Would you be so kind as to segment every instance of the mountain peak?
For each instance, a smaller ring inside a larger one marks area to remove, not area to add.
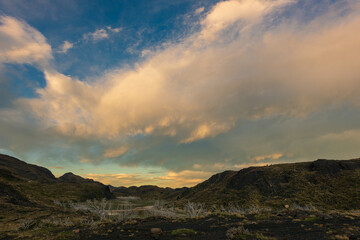
[[[80,176],[76,175],[71,172],[67,172],[69,173],[66,173],[60,177],[59,176],[59,180],[63,181],[64,182],[82,183],[87,182],[95,182],[91,179],[86,179]]]
[[[15,176],[19,177],[23,179],[28,180],[44,182],[52,182],[56,180],[55,176],[48,169],[33,164],[29,164],[14,157],[8,156],[9,155],[0,154],[0,169],[3,169],[8,171]]]

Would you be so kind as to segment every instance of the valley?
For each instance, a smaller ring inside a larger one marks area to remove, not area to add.
[[[318,160],[313,162],[252,167],[236,171],[227,171],[215,175],[194,187],[173,189],[154,186],[127,187],[113,187],[69,173],[56,179],[48,169],[27,163],[6,155],[0,155],[0,239],[140,239],[241,239],[360,239],[360,160]]]

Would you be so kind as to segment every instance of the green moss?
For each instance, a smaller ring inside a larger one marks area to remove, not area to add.
[[[312,222],[320,220],[320,218],[316,216],[311,216],[307,218],[303,221],[309,222]]]

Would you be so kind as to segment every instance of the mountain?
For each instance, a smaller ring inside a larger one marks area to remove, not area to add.
[[[112,192],[114,195],[119,196],[134,196],[146,199],[156,199],[171,200],[175,198],[187,189],[186,187],[173,189],[174,188],[164,188],[156,186],[150,185],[145,185],[138,187],[134,186],[128,187],[113,187]]]
[[[9,171],[12,175],[16,176],[22,179],[29,180],[44,182],[52,182],[56,181],[56,179],[54,175],[47,169],[46,168],[31,164],[29,164],[13,157],[7,155],[1,154],[0,155],[0,169]]]
[[[85,179],[80,176],[74,174],[70,172],[68,173],[66,173],[60,177],[58,179],[63,182],[80,183],[90,183],[88,182],[94,183],[95,181],[91,179]]]
[[[360,159],[344,160],[330,160],[320,159],[313,162],[296,163],[288,164],[279,164],[261,167],[251,167],[243,169],[239,171],[227,171],[214,175],[207,180],[183,192],[179,195],[178,200],[183,202],[187,201],[202,202],[210,204],[224,204],[232,202],[244,205],[259,205],[280,206],[286,204],[296,203],[300,205],[304,205],[311,204],[320,207],[338,209],[358,209],[360,206]]]
[[[56,179],[53,174],[45,168],[26,163],[18,159],[5,155],[0,155],[0,205],[6,204],[21,205],[34,205],[48,204],[54,200],[67,201],[67,200],[82,201],[95,198],[112,198],[116,196],[136,196],[141,198],[161,199],[176,202],[181,205],[188,201],[204,203],[208,205],[215,204],[225,204],[236,203],[242,205],[277,206],[283,206],[287,204],[309,205],[329,209],[360,209],[360,159],[344,160],[329,160],[321,159],[311,162],[278,164],[261,167],[251,167],[235,171],[227,171],[213,175],[207,180],[191,188],[163,188],[149,185],[137,187],[120,187],[106,186],[90,179],[85,179],[72,173],[67,173]]]
[[[83,201],[89,199],[113,198],[114,197],[107,186],[89,179],[85,179],[79,176],[69,173],[64,174],[61,178],[56,178],[48,169],[28,163],[7,155],[0,154],[0,206],[12,209],[15,206],[38,206],[38,207],[51,205],[54,200],[65,201],[71,200],[74,201]]]

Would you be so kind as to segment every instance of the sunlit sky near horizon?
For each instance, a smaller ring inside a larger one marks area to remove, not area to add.
[[[336,159],[360,158],[360,0],[226,0],[120,0],[116,1],[84,0],[0,0],[0,153],[12,155],[25,161],[47,167],[57,176],[70,172],[116,186],[151,185],[175,187],[192,186],[206,179],[215,173],[227,170],[238,170],[245,167],[287,162],[311,161],[319,158]]]

